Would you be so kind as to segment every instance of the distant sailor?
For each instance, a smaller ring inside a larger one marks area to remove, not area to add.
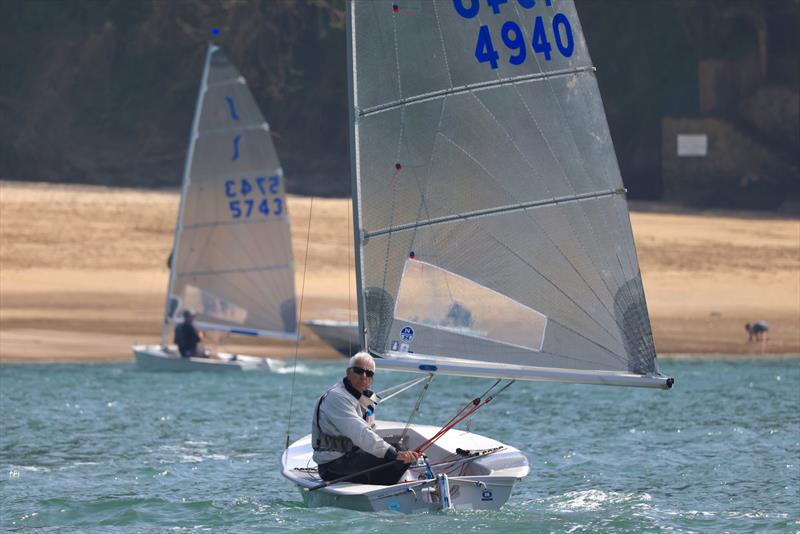
[[[198,332],[193,323],[195,315],[193,311],[188,309],[183,311],[183,323],[176,326],[174,334],[174,340],[182,357],[206,357],[205,350],[201,343],[202,339],[202,334]]]
[[[319,473],[323,480],[330,481],[382,465],[386,467],[348,478],[346,482],[387,485],[395,484],[410,464],[418,459],[422,454],[412,451],[399,451],[380,437],[374,430],[374,409],[373,394],[370,388],[375,370],[375,362],[367,352],[359,352],[349,360],[345,378],[330,388],[316,403],[312,423],[312,434],[313,458],[319,468]]]

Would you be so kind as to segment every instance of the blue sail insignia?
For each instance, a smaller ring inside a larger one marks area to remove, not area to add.
[[[225,100],[228,106],[230,115],[233,120],[238,121],[240,120],[235,107],[235,102],[232,97],[224,96]]]
[[[234,161],[238,160],[239,156],[239,142],[241,138],[241,135],[237,135],[233,140],[233,152],[232,159],[230,160]]]

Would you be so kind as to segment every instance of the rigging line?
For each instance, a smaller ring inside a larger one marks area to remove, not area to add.
[[[410,427],[412,421],[418,412],[420,408],[423,399],[434,377],[434,373],[429,373],[427,380],[422,390],[419,395],[415,406],[406,422],[404,429],[400,436],[399,443],[402,443],[404,440]]]
[[[598,300],[603,306],[609,314],[612,319],[616,318],[612,312],[605,303],[597,294],[592,286],[588,282],[583,275],[572,263],[561,248],[555,244],[548,234],[545,231],[545,234],[550,242],[558,249],[561,254],[576,273],[584,282],[589,288]],[[543,138],[546,142],[548,149],[564,175],[566,178],[566,173],[563,168],[560,161],[556,158],[551,146],[538,126],[538,123],[533,116],[533,115],[525,102],[521,97],[519,91],[519,87],[516,83],[511,85],[518,96],[525,106],[529,116],[534,122]],[[472,95],[478,103],[480,103],[487,112],[495,121],[502,129],[502,125],[500,122],[488,108],[473,91]],[[512,141],[512,143],[531,169],[534,170],[535,168],[524,154],[514,142],[507,130],[503,129],[506,134]],[[577,74],[580,72],[590,71],[588,72],[594,71],[594,68],[591,64],[587,67],[579,68],[574,70],[571,74]],[[541,228],[541,225],[537,224],[527,211],[528,210],[523,210],[527,218],[533,222],[537,226]],[[544,79],[553,92],[552,86],[551,77],[547,76],[543,76]],[[538,57],[535,57],[536,61],[540,71],[544,74],[544,70]],[[613,293],[609,287],[607,281],[603,280],[603,282],[611,297],[613,298]],[[514,6],[514,9],[519,18],[520,15],[519,10],[517,6]],[[441,32],[441,28],[439,28],[439,33],[440,39],[443,39],[443,36]],[[516,200],[516,196],[506,191],[510,196]],[[616,338],[606,329],[602,328],[607,331],[612,338]],[[559,105],[559,109],[563,112],[563,108]],[[495,86],[502,85],[493,82]],[[500,76],[498,72],[498,81],[500,81]],[[583,246],[581,242],[576,240],[581,246]],[[585,169],[585,162],[583,162],[584,166]],[[572,229],[572,225],[570,225],[571,230]],[[579,305],[578,308],[582,309]],[[573,236],[574,234],[574,228],[573,230]]]
[[[379,400],[378,402],[382,403],[404,392],[420,383],[428,378],[424,376],[419,378],[408,381],[391,387],[381,392],[376,393]],[[402,388],[397,391],[393,391],[398,388]],[[392,391],[391,395],[386,393]]]
[[[427,200],[427,185],[430,184],[431,168],[433,161],[433,155],[436,150],[436,142],[434,141],[425,171],[425,181],[426,187],[424,192],[417,173],[413,173],[416,185],[419,192],[420,204],[417,210],[417,222],[419,222],[421,213],[424,209],[426,219],[430,219],[431,215]],[[442,107],[439,113],[439,121],[436,126],[436,138],[442,130],[442,124],[447,103],[447,97],[442,98]],[[468,344],[465,336],[459,336],[455,339],[461,340],[461,349],[464,354],[471,354],[470,347]],[[445,275],[444,280],[445,285],[451,303],[455,303],[455,298],[453,298],[453,291],[450,286],[450,279]],[[437,242],[436,233],[431,231],[430,238],[433,243],[433,250],[441,250]],[[414,228],[411,237],[412,246],[416,241],[418,228]],[[435,10],[437,4],[433,4]],[[448,61],[445,56],[445,63]]]
[[[306,278],[306,273],[308,262],[308,256],[312,218],[314,197],[310,197],[309,211],[309,215],[304,258],[304,264],[297,324],[299,325],[302,319],[302,313],[304,298],[304,290]],[[286,448],[288,448],[290,443],[290,435],[292,415],[294,386],[295,385],[300,338],[298,334],[295,344],[295,349],[294,362],[290,392],[290,404],[287,424],[286,441]]]
[[[530,118],[536,126],[552,157],[565,179],[567,184],[572,185],[560,159],[556,155],[547,137],[541,129],[526,101],[515,87],[516,94]],[[590,264],[595,265],[593,258],[598,257],[603,258],[602,254],[591,254],[592,247],[587,247],[584,241],[580,239],[574,225],[565,213],[566,225],[571,232],[576,244],[579,245]],[[575,211],[583,218],[585,226],[594,236],[594,243],[599,242],[597,234],[594,229],[595,227],[589,221],[582,204],[578,204],[579,209]],[[615,319],[613,312],[607,307],[602,299],[600,299],[593,287],[584,279],[584,281],[590,290],[604,306],[611,317]],[[564,113],[557,96],[548,80],[552,96],[563,116],[566,117],[566,113]],[[601,276],[599,277],[611,297],[614,298],[615,293],[609,285],[609,281]],[[588,170],[584,158],[578,158],[581,162],[582,166],[587,177],[593,176]],[[577,150],[577,141],[568,126],[568,131],[572,137],[573,145]],[[618,287],[622,287],[623,283],[617,277],[613,277]],[[601,266],[610,267],[608,261],[601,261]],[[573,264],[569,262],[573,269],[577,270]],[[620,192],[625,192],[623,187]],[[528,165],[533,168],[529,161]],[[578,273],[583,279],[583,276]]]
[[[509,252],[520,261],[526,265],[532,270],[538,274],[557,291],[563,295],[579,310],[580,310],[595,324],[603,331],[610,336],[611,340],[620,341],[601,323],[587,310],[585,309],[562,289],[557,286],[553,281],[542,273],[532,264],[517,253],[500,239],[490,232],[485,228],[480,228],[487,235],[499,245]],[[627,359],[617,354],[612,350],[589,338],[585,334],[577,334],[577,335],[600,347],[611,354],[617,359],[622,362],[627,362]],[[548,321],[553,319],[548,316]],[[559,324],[561,322],[553,321]],[[617,194],[613,192],[609,194]],[[568,328],[572,331],[575,330]]]
[[[549,282],[552,286],[569,300],[580,310],[589,317],[591,321],[595,323],[613,339],[616,339],[613,333],[608,330],[600,321],[568,295],[564,289],[560,288],[529,262],[525,261],[520,255],[516,253],[507,245],[502,241],[486,230],[483,230],[493,239],[499,244],[509,251],[521,261]],[[484,167],[474,156],[450,138],[441,136],[459,150],[477,165],[490,177],[498,181],[489,170]],[[590,199],[600,195],[608,196],[620,193],[623,190],[609,190],[604,192],[595,192],[588,194]],[[499,208],[491,208],[488,210],[481,210],[480,213],[488,212],[498,212],[509,211],[513,208],[507,206]],[[439,219],[446,219],[448,223],[452,220],[466,217],[462,214],[453,214]],[[582,197],[587,194],[582,195],[575,195],[572,197],[567,197],[568,201],[577,197]],[[506,193],[510,198],[514,199],[514,195],[506,191]],[[547,201],[547,203],[554,203],[554,198]],[[392,234],[390,229],[389,233],[390,239]],[[384,229],[379,232],[386,232]],[[526,217],[530,218],[529,213]],[[537,201],[538,204],[543,201]]]
[[[428,163],[426,167],[425,190],[423,190],[418,173],[413,173],[414,178],[420,197],[420,205],[417,210],[416,220],[419,221],[422,210],[424,210],[427,220],[431,218],[430,211],[426,200],[427,194],[427,187],[430,182],[430,172],[436,147],[436,142],[434,142],[428,159]],[[437,125],[436,138],[441,131],[447,102],[447,97],[441,99],[441,108]],[[470,346],[462,335],[457,338],[461,340],[462,350],[465,354],[471,355]],[[455,301],[448,277],[444,277],[445,284],[451,303]],[[437,240],[435,232],[429,233],[434,246],[434,250],[440,250]],[[412,246],[416,242],[417,232],[418,228],[414,227],[411,240]],[[434,9],[437,14],[437,25],[438,23],[438,13],[435,2],[433,5]],[[445,54],[445,62],[447,62]],[[444,43],[442,45],[444,49]]]
[[[556,104],[562,116],[566,118],[567,116],[554,88],[551,79],[546,79],[545,81]],[[529,116],[534,122],[541,133],[542,133],[529,107],[519,92],[518,87],[514,86],[515,91],[521,102],[525,108]],[[589,223],[585,210],[581,209],[578,211],[583,217],[587,227],[591,230],[595,237],[594,243],[598,243],[597,236],[594,230],[594,226]],[[566,125],[566,130],[572,139],[573,145],[577,148],[578,143],[573,129],[570,125],[569,121],[565,121]],[[562,165],[558,158],[556,158],[551,146],[547,139],[542,135],[546,142],[548,149],[561,170],[565,177],[567,177]],[[582,166],[587,177],[591,178],[593,176],[589,171],[585,158],[579,158]],[[522,21],[523,18],[517,5],[513,7],[524,29],[525,25]],[[608,285],[608,281],[601,276],[601,278],[609,293],[612,293],[612,298],[617,298]],[[534,53],[534,59],[540,70],[543,70],[540,58]],[[618,287],[622,288],[626,284],[619,280],[614,277]],[[629,261],[633,271],[636,266],[636,257],[632,263],[629,255]],[[610,268],[609,262],[603,260],[602,264]],[[596,69],[591,64],[591,70],[587,72],[594,72]],[[636,295],[628,294],[627,296],[633,299]],[[619,178],[620,185],[622,185],[621,174]],[[574,234],[574,229],[570,223],[570,228]],[[617,220],[620,215],[616,209]],[[583,248],[583,243],[579,240],[578,242]],[[608,127],[606,120],[606,129]],[[611,145],[613,150],[613,141]],[[577,8],[576,10],[576,18],[577,16]],[[610,139],[610,131],[609,133],[609,141]],[[599,89],[598,94],[599,97]],[[635,247],[634,252],[635,255]]]
[[[446,48],[438,12],[437,4],[434,1],[433,5],[432,5],[440,42],[442,49],[442,56],[444,60],[445,66],[445,70],[447,74],[448,78],[449,86],[452,87],[453,83]],[[446,96],[443,100],[446,100]]]
[[[425,441],[425,442],[416,448],[421,451],[421,450],[434,441],[444,433],[446,432],[446,429],[451,428],[450,424],[466,410],[470,408],[470,406],[478,406],[480,403],[482,398],[501,382],[501,379],[497,379],[495,383],[485,392],[481,395],[475,398],[470,400],[447,422],[434,434],[434,436]]]
[[[235,250],[241,252],[252,264],[256,264],[259,258],[267,258],[271,255],[274,237],[268,243],[261,239],[249,239],[243,233],[248,231],[247,227],[260,224],[281,225],[277,232],[278,245],[285,243],[288,250],[288,261],[285,265],[272,266],[273,269],[282,267],[288,271],[294,264],[291,252],[291,241],[288,214],[288,206],[284,205],[284,213],[280,216],[258,220],[246,219],[239,221],[224,221],[229,216],[220,204],[215,203],[214,218],[216,222],[191,225],[194,229],[209,226],[220,228],[231,225],[232,238],[235,243]],[[253,310],[263,310],[267,308],[261,303],[274,301],[277,294],[294,297],[294,276],[290,271],[280,277],[276,276],[260,277],[250,290],[237,286],[237,302],[249,302],[247,308]],[[264,144],[258,144],[255,150],[256,159],[263,161],[274,161],[268,167],[267,173],[277,175],[279,179],[279,192],[272,196],[286,199],[283,174],[279,160],[271,158],[274,150],[271,140],[267,140],[271,150],[267,151]],[[252,274],[247,280],[254,281]],[[259,113],[262,122],[263,118]]]
[[[395,169],[391,177],[391,205],[389,211],[389,221],[390,227],[393,223],[395,214],[397,199],[397,191],[398,175],[400,174],[402,167],[400,160],[400,155],[404,134],[404,125],[405,109],[401,109],[400,118],[399,122],[400,126],[397,139],[397,144],[395,154]],[[392,26],[398,94],[402,97],[402,81],[400,67],[400,56],[397,37],[397,25],[395,17],[392,17]],[[381,290],[386,293],[386,288],[389,266],[389,260],[391,252],[392,238],[390,234],[386,243],[386,251],[384,257],[384,266],[383,277],[381,285]],[[389,329],[383,325],[384,321],[388,320],[383,312],[384,302],[381,297],[380,303],[378,329],[377,327],[375,334],[381,333]],[[381,350],[385,347],[386,339],[380,339],[386,336],[370,335],[371,340],[380,341],[382,345]],[[362,241],[362,251],[363,249],[363,239]]]
[[[253,291],[248,291],[239,284],[229,285],[228,290],[231,297],[236,296],[235,301],[250,310],[265,310],[264,302],[273,302],[276,294],[282,294],[293,293],[293,290],[285,291],[289,288],[282,285],[276,290],[257,283]],[[260,242],[255,241],[256,247],[250,247],[251,243],[239,232],[234,232],[232,239],[235,244],[235,250],[244,252],[243,257],[247,258],[251,263],[256,263],[257,258],[266,256],[262,249],[256,250]],[[289,264],[264,267],[224,270],[218,274],[249,274],[248,281],[252,280],[254,273],[289,269],[293,264]],[[203,241],[197,244],[199,234],[190,233],[191,238],[189,250],[198,250],[198,255],[209,248],[210,241]],[[180,276],[184,277],[214,275],[218,272],[200,272],[176,273],[176,277]],[[279,282],[272,277],[266,277],[272,287]],[[264,282],[265,278],[261,276],[259,281]],[[284,230],[284,232],[288,235],[288,230]]]
[[[243,256],[249,260],[251,264],[256,264],[258,259],[269,256],[266,250],[260,247],[260,240],[253,241],[245,238],[238,229],[233,234],[233,239],[236,243],[235,250],[243,252]],[[242,292],[244,298],[240,298],[239,302],[255,302],[254,306],[248,305],[248,309],[263,309],[262,302],[270,302],[278,292],[258,284],[256,291],[260,294],[260,298],[250,292]],[[208,241],[203,241],[198,244],[199,234],[195,232],[188,232],[191,237],[190,250],[196,249],[200,251],[207,250]],[[263,270],[290,269],[293,265],[293,260],[286,264],[242,269],[241,272],[246,272]],[[215,270],[214,272],[193,272],[184,274],[188,276],[199,276],[217,274]],[[287,221],[281,220],[284,225],[281,235],[290,240]],[[279,286],[280,294],[286,294],[288,288],[293,294],[293,287]],[[220,213],[221,207],[216,205],[215,216],[218,220],[222,217]],[[220,227],[224,225],[212,224],[210,226]],[[270,280],[273,287],[277,281]],[[226,270],[221,274],[229,274]],[[178,275],[183,275],[184,273],[176,273]],[[293,280],[289,283],[294,285]],[[229,272],[236,272],[234,269]],[[202,227],[198,225],[194,228]],[[292,248],[289,243],[288,248]]]
[[[474,405],[470,410],[448,426],[443,428],[433,437],[415,449],[418,452],[422,452],[429,447],[442,436],[459,423],[471,415],[479,409],[489,403],[512,384],[516,381],[512,380],[502,388],[495,394],[487,397],[482,401]]]
[[[266,217],[265,222],[280,225],[278,230],[272,232],[271,239],[247,239],[238,232],[234,234],[240,244],[237,248],[246,250],[249,258],[251,256],[251,248],[256,257],[267,257],[274,256],[275,250],[281,250],[281,244],[287,253],[287,268],[280,277],[276,276],[261,277],[260,283],[255,284],[257,290],[246,294],[245,300],[250,299],[254,300],[258,303],[264,302],[269,303],[274,301],[276,295],[283,295],[288,299],[295,300],[294,260],[292,251],[288,196],[285,187],[286,179],[272,140],[269,136],[264,143],[258,143],[255,148],[255,161],[269,161],[270,171],[264,174],[277,176],[277,193],[271,194],[273,204],[276,198],[282,199],[282,213],[278,216]],[[299,335],[299,325],[295,322],[295,333]],[[266,124],[259,110],[257,116]],[[224,212],[224,208],[217,203],[217,209]],[[250,219],[251,224],[260,224],[256,221]],[[260,293],[260,298],[256,298],[255,292]],[[278,307],[278,314],[282,316]]]
[[[491,234],[492,233],[486,233],[508,252],[540,275],[557,290],[578,309],[582,311],[587,317],[603,331],[610,336],[612,340],[618,341],[616,337],[591,313],[583,307],[562,289],[558,287],[555,283],[543,274],[534,266],[511,248]],[[609,352],[617,359],[622,362],[627,362],[627,358],[617,355],[614,351],[597,341],[590,338],[586,335],[575,332],[578,336],[583,338]],[[559,321],[552,319],[548,315],[548,320],[552,320],[568,329],[568,327]]]
[[[386,250],[384,258],[384,262],[383,277],[381,285],[381,290],[386,293],[386,289],[389,267],[389,260],[391,252],[392,236],[390,233],[386,241]],[[398,174],[402,171],[396,168],[391,178],[392,188],[390,214],[390,218],[389,225],[393,224],[394,216],[396,205]],[[386,331],[390,328],[384,327],[384,321],[389,319],[385,318],[383,313],[384,301],[381,297],[380,304],[378,328],[374,335],[370,336],[370,340],[377,340],[382,342],[381,350],[385,349],[386,339],[381,340],[377,335],[379,332]],[[369,320],[365,324],[365,329],[368,329]],[[401,140],[402,139],[398,139],[398,153]],[[367,288],[363,288],[365,296]],[[362,238],[362,251],[364,241]],[[392,319],[394,314],[392,309]]]
[[[491,449],[475,450],[473,455],[464,457],[457,454],[452,454],[444,458],[449,458],[451,459],[443,460],[429,465],[431,468],[458,465],[476,460],[480,458],[501,451],[504,447],[497,447]],[[422,469],[423,467],[412,465],[408,469],[413,470]]]
[[[585,68],[587,69],[583,69],[585,70],[589,70],[592,68],[590,67]],[[611,334],[607,329],[605,330],[610,334]],[[614,337],[612,334],[612,338]],[[573,268],[574,270],[574,265]],[[580,272],[579,275],[580,277]]]
[[[560,161],[556,156],[549,141],[542,131],[527,103],[520,93],[519,89],[519,85],[515,84],[512,87],[520,101],[525,108],[528,115],[533,122],[543,139],[551,155],[561,171],[562,175],[567,179],[567,183],[571,185],[568,177]],[[546,77],[544,81],[546,82],[562,116],[567,117],[554,90],[552,80],[551,78]],[[598,296],[594,290],[586,281],[582,275],[578,273],[590,289],[607,310],[616,323],[616,318],[612,312]],[[601,277],[601,280],[612,298],[614,298],[615,294],[608,285],[608,281]],[[484,107],[489,113],[498,125],[503,126],[480,100],[473,92],[473,95]],[[525,25],[522,21],[523,19],[518,6],[514,6],[514,10],[525,30]],[[586,167],[586,161],[582,158],[580,158],[585,173],[588,178],[591,178],[592,176]],[[534,58],[540,71],[545,71],[538,56],[534,54]],[[568,132],[571,136],[573,141],[573,146],[577,146],[577,142],[574,133],[571,128],[568,127]],[[585,210],[579,209],[579,213],[583,216],[587,226],[593,229],[586,218]],[[514,143],[516,149],[532,169],[533,167],[525,156]],[[583,72],[592,72],[596,69],[590,64],[589,66],[583,69]],[[581,241],[576,238],[576,243],[581,246],[585,254],[587,249]],[[573,226],[568,220],[567,224],[575,237],[576,235]],[[618,280],[616,280],[617,285],[621,287],[623,284]],[[570,261],[567,262],[577,271]],[[610,265],[606,262],[602,263],[606,266]],[[591,257],[587,255],[587,259],[591,260]],[[577,70],[574,74],[578,74]],[[594,263],[590,261],[590,265]]]
[[[402,164],[400,160],[400,154],[402,149],[405,127],[405,107],[400,110],[399,128],[395,156],[395,169],[391,178],[391,204],[389,214],[390,218],[389,222],[390,226],[393,224],[397,203],[397,185],[399,181],[399,175],[402,171]],[[402,82],[400,66],[400,56],[397,35],[397,27],[396,18],[392,16],[392,25],[398,94],[402,97]],[[381,291],[386,292],[387,281],[389,266],[389,260],[391,252],[392,238],[390,234],[386,243],[386,250],[384,258],[384,266],[383,279],[381,285]],[[391,326],[391,318],[386,318],[383,312],[384,302],[382,298],[380,304],[380,319],[378,332],[388,331],[388,328],[383,326],[384,321],[388,320]],[[379,337],[375,335],[370,338],[381,342],[384,349],[386,341],[385,336]],[[394,316],[393,309],[391,315]]]
[[[577,267],[560,245],[553,240],[543,226],[534,219],[526,209],[523,214],[531,223],[540,229],[547,238],[556,248],[569,266],[595,297],[608,313],[610,318],[614,319],[614,313],[600,296],[593,285],[587,280],[585,275]],[[526,155],[517,144],[508,130],[487,105],[473,94],[475,99],[495,122],[500,129],[505,133],[511,144],[528,167],[535,173],[536,168]],[[590,265],[594,266],[590,256],[586,252],[586,248],[580,239],[567,214],[563,213],[563,217],[572,234],[573,239]],[[566,173],[554,153],[546,137],[536,123],[537,127],[551,154],[565,178],[566,183],[571,185]],[[612,300],[615,295],[604,279],[603,282]],[[522,104],[527,108],[527,104],[515,86],[515,91]],[[543,182],[545,189],[552,194],[546,182]],[[613,192],[624,194],[624,189],[618,189]],[[518,200],[513,193],[506,191],[513,199]],[[583,205],[578,203],[579,212],[584,213],[582,209]],[[573,187],[573,193],[570,197],[578,196]],[[533,117],[529,110],[529,117]],[[586,226],[590,226],[587,219]]]

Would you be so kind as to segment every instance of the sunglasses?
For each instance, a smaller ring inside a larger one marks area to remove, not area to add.
[[[365,373],[368,378],[372,378],[374,375],[374,371],[362,368],[357,366],[354,366],[350,368],[354,372],[359,375],[364,375]]]

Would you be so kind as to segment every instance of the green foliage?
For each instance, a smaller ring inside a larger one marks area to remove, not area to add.
[[[245,76],[270,124],[293,191],[348,194],[349,170],[345,20],[345,0],[141,0],[0,0],[0,146],[0,166],[8,177],[31,179],[54,176],[66,180],[102,180],[127,186],[162,180],[163,185],[176,185],[181,167],[207,40],[212,27],[222,28],[220,43]],[[592,54],[624,177],[633,197],[659,197],[660,120],[665,116],[690,116],[698,113],[698,61],[705,59],[737,60],[755,52],[760,33],[766,30],[771,80],[798,84],[797,59],[800,0],[683,0],[671,2],[648,0],[575,0]],[[93,150],[104,157],[80,157],[76,154]],[[45,152],[53,157],[31,157]]]

